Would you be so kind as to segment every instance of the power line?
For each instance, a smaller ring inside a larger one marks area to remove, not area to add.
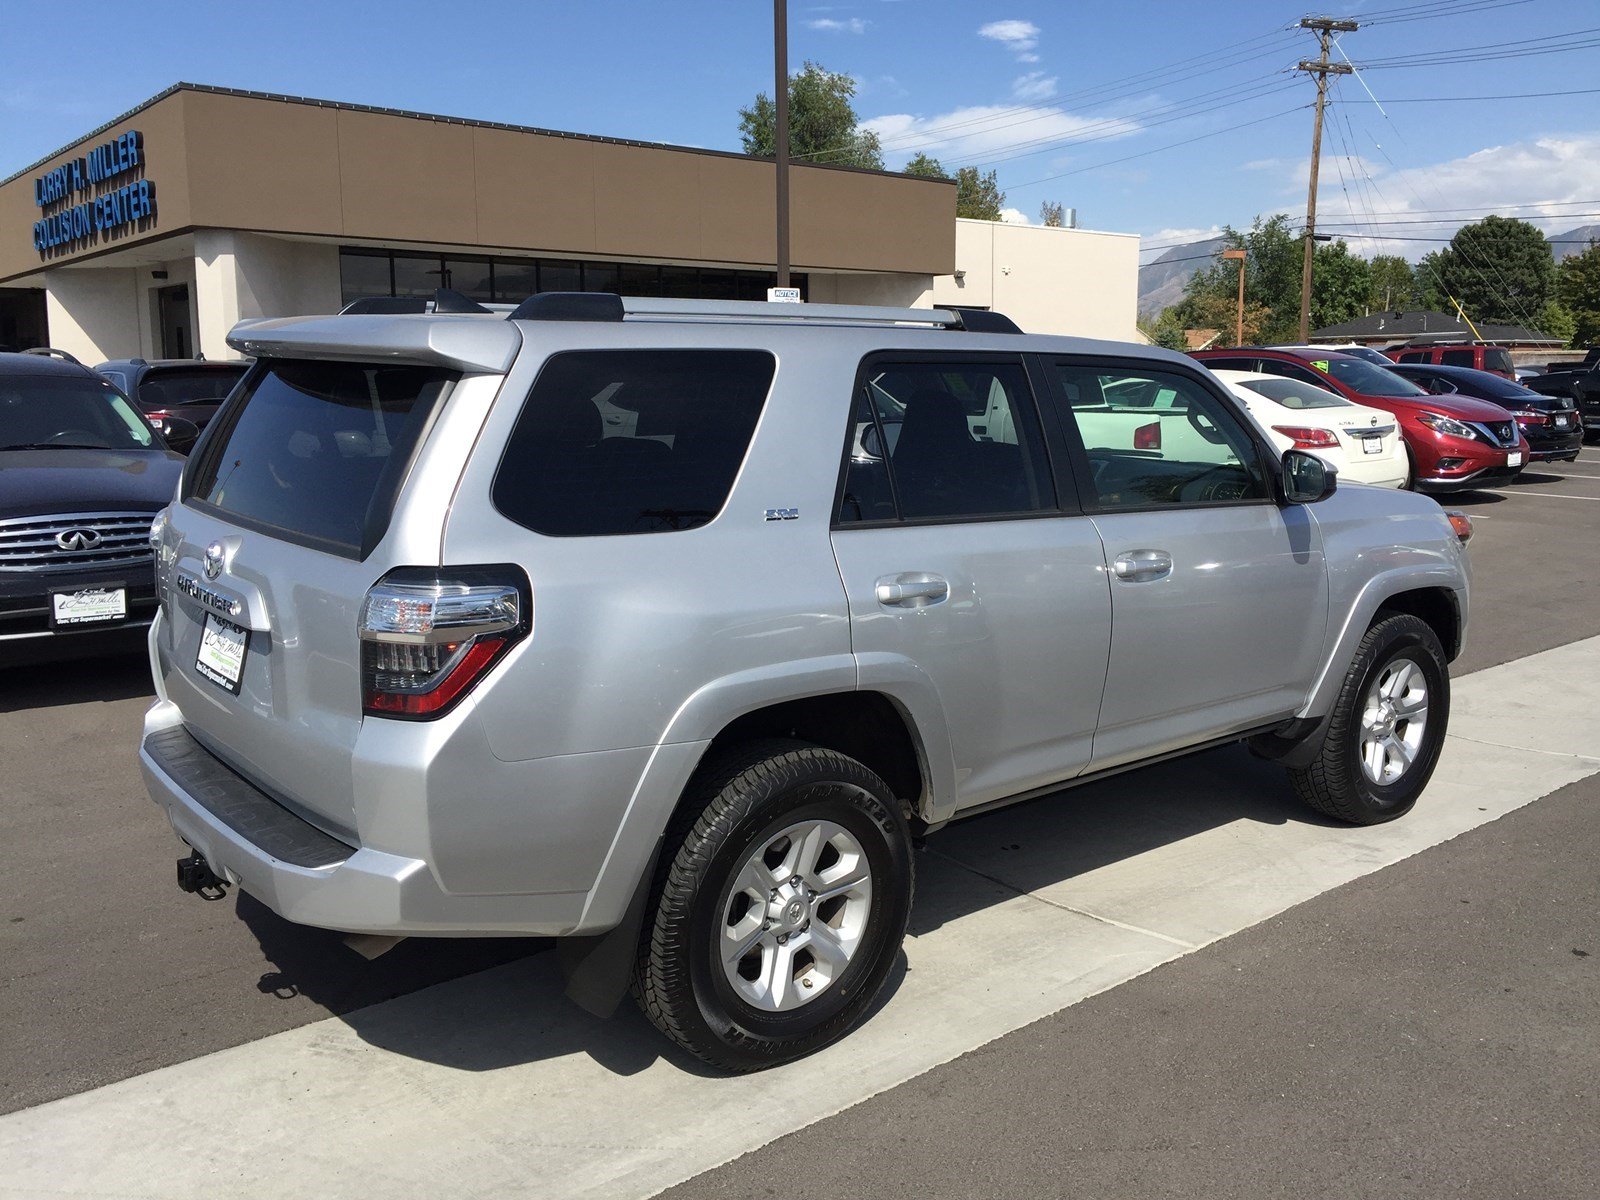
[[[1577,95],[1600,94],[1600,89],[1573,89],[1562,91],[1472,96],[1419,97],[1387,100],[1384,104],[1411,104],[1453,102],[1479,102],[1490,100],[1566,97]],[[1357,98],[1329,102],[1343,105],[1358,104],[1375,104],[1374,100]]]
[[[1533,0],[1468,0],[1464,3],[1417,5],[1415,9],[1428,9],[1432,11],[1414,11],[1408,16],[1405,9],[1393,10],[1397,15],[1387,17],[1364,14],[1362,18],[1363,26],[1391,24],[1448,17],[1452,18],[1476,14],[1494,9],[1531,3]]]

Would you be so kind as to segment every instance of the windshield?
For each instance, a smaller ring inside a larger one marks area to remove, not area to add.
[[[1350,406],[1349,402],[1333,393],[1318,387],[1287,378],[1240,381],[1243,386],[1285,407],[1293,409],[1308,409]]]
[[[173,407],[193,403],[222,402],[248,368],[243,363],[236,369],[218,368],[184,368],[169,370],[153,370],[147,373],[139,385],[138,401],[144,408]]]
[[[155,439],[150,426],[135,412],[132,405],[108,383],[91,377],[10,375],[0,377],[0,449],[76,447],[128,450],[150,449]]]
[[[1311,366],[1330,375],[1347,387],[1361,394],[1380,396],[1421,396],[1429,393],[1395,373],[1356,358],[1331,356],[1327,359],[1313,360]]]

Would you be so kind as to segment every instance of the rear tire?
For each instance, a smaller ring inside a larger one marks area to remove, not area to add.
[[[1415,616],[1397,614],[1374,624],[1363,639],[1342,685],[1318,756],[1308,767],[1289,771],[1299,799],[1323,814],[1352,824],[1371,825],[1393,820],[1409,811],[1430,779],[1443,744],[1450,707],[1448,663],[1434,629]]]
[[[713,1066],[738,1073],[757,1070],[801,1058],[837,1040],[859,1024],[885,983],[903,941],[913,890],[912,841],[899,803],[878,775],[844,754],[799,742],[763,741],[720,755],[699,769],[668,837],[633,981],[635,997],[648,1018],[673,1041]]]

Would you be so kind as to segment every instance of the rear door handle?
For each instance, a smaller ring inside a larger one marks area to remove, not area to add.
[[[1173,561],[1169,552],[1153,549],[1139,549],[1123,553],[1114,560],[1113,569],[1117,578],[1127,582],[1140,582],[1157,580],[1169,576],[1173,567]]]
[[[880,578],[875,585],[875,595],[878,603],[886,607],[921,608],[940,603],[948,599],[950,588],[948,581],[934,574],[922,572],[911,572]]]

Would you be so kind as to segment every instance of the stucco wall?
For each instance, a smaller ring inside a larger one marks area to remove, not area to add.
[[[1024,331],[1130,341],[1136,340],[1138,237],[1133,235],[961,219],[956,221],[956,266],[965,276],[936,275],[932,289],[932,303],[990,308],[1011,317]]]
[[[209,360],[240,357],[226,343],[227,334],[241,318],[333,314],[341,307],[338,248],[334,245],[302,242],[225,230],[201,230],[194,235],[199,347]]]
[[[59,269],[45,272],[47,316],[50,344],[91,366],[109,359],[137,356],[142,353],[140,319],[144,298],[138,285],[137,271],[130,269]]]

